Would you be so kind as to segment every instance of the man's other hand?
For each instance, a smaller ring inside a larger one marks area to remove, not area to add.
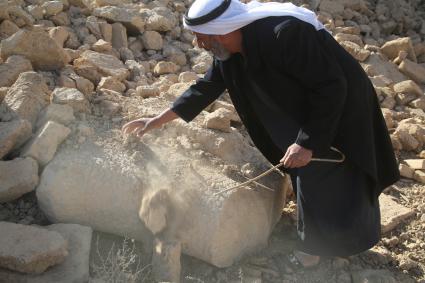
[[[288,147],[284,157],[279,162],[283,163],[286,168],[297,168],[305,166],[311,161],[313,152],[295,143]]]

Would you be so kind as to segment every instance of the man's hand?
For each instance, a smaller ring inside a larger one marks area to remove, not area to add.
[[[281,164],[282,162],[286,168],[297,168],[305,166],[311,161],[312,157],[312,151],[305,148],[295,143],[288,147],[284,157],[280,160]]]
[[[125,124],[122,128],[122,133],[125,135],[130,134],[134,134],[138,137],[140,138],[148,131],[154,128],[155,128],[153,122],[153,118],[141,118],[139,119],[133,120]]]

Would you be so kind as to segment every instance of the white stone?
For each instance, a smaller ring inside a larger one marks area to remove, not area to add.
[[[54,224],[44,227],[47,231],[58,232],[68,243],[68,255],[62,263],[51,267],[41,274],[35,275],[28,275],[9,271],[4,269],[0,269],[0,277],[8,282],[33,283],[45,283],[49,282],[66,283],[89,282],[89,261],[92,236],[92,228],[75,224]]]
[[[403,161],[411,168],[414,169],[425,169],[425,159],[407,159]]]
[[[124,84],[112,77],[103,77],[99,83],[97,87],[97,89],[107,89],[112,90],[118,92],[122,94],[125,91],[126,87]]]
[[[39,179],[38,174],[38,165],[36,161],[31,158],[17,158],[10,161],[0,161],[0,203],[4,202],[8,202],[17,199],[26,193],[33,191],[38,183]]]
[[[20,74],[20,73],[28,71],[32,71],[32,67],[31,62],[24,57],[15,55],[9,57],[6,62],[0,65],[0,87],[10,86],[16,81]]]
[[[185,83],[193,81],[196,81],[198,79],[198,75],[194,72],[187,71],[185,72],[180,73],[179,78],[179,82],[181,83]]]
[[[156,66],[154,68],[154,72],[156,75],[171,74],[176,73],[180,68],[179,66],[172,62],[168,62],[163,61],[159,62],[158,62]]]
[[[0,222],[0,229],[2,232],[2,237],[0,237],[0,267],[6,268],[25,273],[34,273],[38,274],[43,272],[49,267],[63,262],[68,253],[68,242],[57,232],[51,231],[38,227],[6,222]]]
[[[2,158],[14,150],[18,149],[22,145],[31,137],[32,131],[32,127],[30,123],[26,120],[17,119],[12,121],[6,122],[0,122],[0,158]]]
[[[413,177],[416,181],[420,183],[425,184],[425,171],[421,170],[416,170]]]
[[[392,197],[384,194],[381,194],[379,198],[380,207],[381,213],[381,228],[383,233],[386,233],[392,230],[402,223],[405,219],[413,215],[415,212],[409,208],[407,208],[395,202]]]
[[[280,176],[269,176],[261,181],[275,189],[275,193],[260,188],[242,189],[232,191],[216,196],[212,194],[239,183],[225,176],[216,165],[212,166],[208,163],[194,162],[195,154],[188,157],[181,154],[181,150],[147,141],[144,145],[150,150],[129,156],[121,150],[118,144],[109,148],[102,148],[87,140],[78,150],[70,147],[63,147],[46,167],[41,176],[40,184],[36,191],[39,206],[51,221],[56,222],[60,221],[83,223],[101,231],[129,237],[148,243],[152,241],[152,235],[138,217],[140,206],[144,198],[160,189],[170,190],[170,202],[163,202],[167,220],[164,233],[177,234],[182,244],[182,252],[220,267],[230,266],[237,258],[267,245],[269,235],[280,216],[284,199],[284,190],[288,183],[283,181]],[[167,131],[167,136],[174,142],[190,136],[196,138],[188,144],[201,143],[205,149],[226,162],[237,164],[251,163],[264,165],[264,158],[237,133],[224,133],[222,138],[218,139],[206,129],[188,127],[185,123],[174,123]],[[174,172],[167,172],[160,168],[168,168]],[[193,164],[193,169],[188,168],[187,164]],[[150,159],[145,153],[155,157]]]
[[[101,7],[94,9],[92,14],[95,16],[106,19],[113,22],[119,22],[123,24],[130,32],[135,33],[139,33],[144,31],[144,27],[145,23],[139,14],[137,9],[133,9],[121,7],[109,6]]]
[[[230,118],[232,114],[233,113],[229,110],[224,108],[218,108],[217,110],[213,112],[208,114],[205,116],[204,125],[206,128],[220,130],[220,131],[229,132],[231,131],[230,124]]]
[[[140,96],[145,98],[147,97],[151,97],[158,96],[160,93],[160,91],[158,87],[152,86],[146,85],[148,86],[140,86],[136,88],[136,94]]]
[[[60,104],[64,104],[69,106],[73,108],[74,112],[90,112],[89,103],[87,99],[85,98],[84,94],[79,91],[79,90],[72,88],[56,88],[53,92],[51,98],[51,102],[53,103]]]
[[[56,122],[48,121],[43,128],[40,129],[24,148],[21,155],[25,157],[31,157],[38,161],[41,166],[44,166],[48,164],[55,154],[58,146],[67,138],[71,131],[70,129]]]

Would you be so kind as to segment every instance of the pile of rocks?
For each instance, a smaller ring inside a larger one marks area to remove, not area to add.
[[[117,129],[126,121],[136,117],[157,115],[197,79],[202,77],[212,62],[211,54],[194,46],[194,36],[182,28],[181,19],[193,0],[176,1],[166,0],[145,1],[87,0],[0,0],[0,219],[25,224],[46,224],[41,208],[50,221],[86,224],[102,231],[125,235],[148,241],[147,229],[138,217],[141,200],[151,178],[159,177],[149,170],[158,165],[148,161],[147,175],[136,168],[152,152],[165,159],[171,154],[177,156],[168,164],[180,169],[171,173],[170,186],[177,186],[179,173],[198,178],[185,164],[196,161],[194,167],[212,188],[240,183],[244,177],[254,175],[255,168],[265,168],[267,163],[252,146],[228,97],[224,96],[210,106],[189,125],[177,121],[167,128],[168,135],[159,142],[160,133],[145,136],[143,142],[152,149],[150,153],[133,139],[123,146]],[[292,1],[316,10],[320,19],[343,47],[358,60],[370,78],[376,90],[395,150],[400,161],[400,171],[403,177],[425,184],[425,40],[425,9],[423,1],[345,0]],[[252,226],[267,219],[264,234],[258,234],[249,249],[238,247],[236,253],[227,253],[233,246],[222,251],[222,256],[210,252],[229,239],[211,239],[206,249],[201,232],[198,239],[183,233],[182,251],[221,266],[227,266],[243,253],[265,242],[277,218],[276,212],[283,203],[274,203],[266,191],[255,206],[264,210],[262,218],[253,218]],[[237,199],[252,203],[252,197],[243,193],[226,195],[218,201],[197,196],[196,203],[222,215],[210,227],[228,227],[229,223],[225,218],[235,211],[230,206]],[[98,193],[106,187],[103,206],[111,206],[106,209],[97,206]],[[78,191],[91,199],[92,209],[82,209],[88,202],[78,197]],[[241,214],[236,222],[242,231],[250,231],[238,221],[248,217]],[[119,186],[125,189],[122,198],[118,197],[115,189]],[[104,176],[105,180],[90,181],[96,174]],[[67,189],[58,193],[57,187],[63,184]],[[215,162],[207,165],[203,163],[206,157]],[[113,181],[121,177],[123,186]],[[74,176],[78,173],[82,177],[79,183]],[[37,188],[38,203],[32,192]],[[188,151],[188,155],[178,155],[181,150]],[[199,231],[210,231],[200,224]],[[121,207],[114,205],[118,199]]]

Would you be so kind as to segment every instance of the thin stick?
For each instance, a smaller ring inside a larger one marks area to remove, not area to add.
[[[282,166],[283,166],[283,163],[279,163],[258,176],[248,180],[248,181],[242,183],[233,187],[228,188],[220,191],[213,194],[213,196],[216,196],[226,192],[246,186],[252,183],[254,183],[259,184],[254,181],[256,181],[261,178],[268,175],[275,170],[276,170]],[[340,163],[344,162],[346,157],[345,156],[342,152],[337,149],[333,147],[330,148],[330,149],[342,155],[340,159],[328,159],[316,158],[312,158],[311,161],[321,162],[325,162]]]

